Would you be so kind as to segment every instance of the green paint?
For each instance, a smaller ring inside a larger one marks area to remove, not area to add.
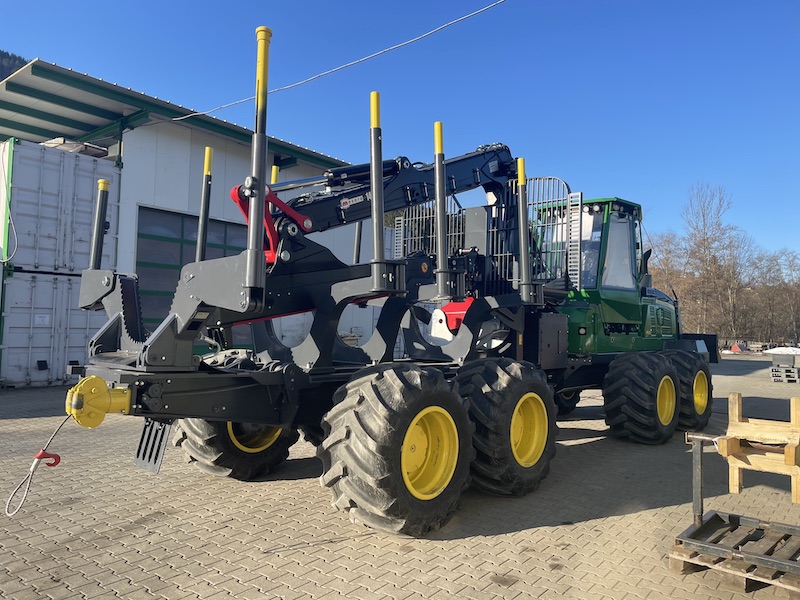
[[[92,81],[87,77],[68,72],[63,72],[45,64],[35,63],[31,68],[32,75],[101,97],[122,103],[172,119],[186,117],[182,120],[196,127],[248,144],[252,141],[252,132],[242,127],[226,123],[205,115],[194,115],[191,110],[174,106],[166,102],[151,98],[139,93],[119,89],[112,84]],[[268,149],[276,153],[293,156],[319,167],[328,168],[346,165],[346,163],[337,159],[321,156],[315,153],[275,139],[268,139]],[[87,112],[115,122],[123,118],[123,115],[112,113],[84,104],[82,112]],[[25,87],[24,93],[33,97],[41,96],[44,92]],[[69,107],[63,98],[57,97],[57,104]],[[81,110],[72,105],[75,110]]]
[[[0,127],[5,127],[36,136],[43,137],[50,139],[55,137],[59,137],[60,133],[56,131],[25,124],[15,121],[0,118]]]
[[[252,140],[252,132],[244,127],[224,122],[206,115],[196,115],[190,110],[131,91],[38,61],[31,65],[31,74],[38,78],[63,85],[90,95],[138,108],[139,112],[128,116],[84,102],[10,81],[5,83],[6,91],[102,119],[108,122],[96,128],[82,121],[2,100],[0,107],[36,119],[40,122],[62,127],[73,132],[31,125],[9,120],[0,120],[1,126],[44,139],[50,139],[63,136],[75,139],[75,130],[86,133],[78,137],[78,141],[87,142],[108,137],[117,137],[121,129],[132,129],[150,122],[150,113],[172,119],[180,118],[189,125],[238,142],[249,145]],[[288,157],[289,161],[298,159],[324,169],[347,165],[344,161],[325,156],[270,137],[267,144],[270,151]],[[291,165],[287,162],[285,169]]]
[[[44,121],[72,129],[76,129],[82,131],[91,131],[94,127],[93,125],[59,115],[17,104],[0,100],[0,108],[32,117]]]
[[[9,228],[11,213],[11,202],[13,159],[14,149],[16,142],[16,138],[11,138],[7,143],[8,149],[5,186],[6,186],[6,217],[3,224],[3,249],[2,256],[3,260],[2,269],[2,275],[0,278],[0,365],[2,365],[4,336],[5,290],[6,279],[14,274],[7,263],[8,255]]]
[[[641,292],[642,272],[636,278],[636,285],[630,289],[602,287],[603,272],[609,245],[609,233],[612,214],[622,212],[630,216],[632,222],[641,223],[641,205],[618,198],[602,198],[583,201],[584,206],[590,206],[590,214],[597,214],[593,209],[596,205],[603,216],[601,243],[598,257],[599,267],[596,286],[590,289],[573,290],[558,311],[568,316],[568,351],[572,354],[600,354],[630,351],[661,350],[665,341],[677,338],[677,319],[674,305],[666,301],[650,297],[643,297]],[[636,240],[632,234],[630,251],[632,260],[639,258],[634,245]],[[657,323],[651,324],[654,317]]]
[[[19,94],[67,108],[79,112],[91,115],[108,120],[116,120],[122,118],[124,115],[81,102],[69,99],[62,96],[33,88],[12,82],[7,82],[5,84],[7,91]]]
[[[113,137],[121,139],[122,132],[126,129],[134,129],[149,122],[150,111],[144,110],[97,128],[84,135],[76,139],[80,142],[87,142],[108,137]]]
[[[9,224],[10,226],[11,206],[12,176],[13,168],[13,159],[14,149],[16,142],[16,138],[10,138],[8,145],[8,152],[6,170],[5,192],[6,202],[6,217],[3,224],[3,248],[2,257],[4,262],[8,260]]]

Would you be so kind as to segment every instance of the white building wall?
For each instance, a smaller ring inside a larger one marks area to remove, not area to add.
[[[136,235],[138,224],[138,208],[144,206],[198,215],[203,175],[205,146],[213,147],[212,176],[212,193],[209,213],[211,218],[230,222],[245,223],[238,206],[230,199],[230,190],[237,185],[241,185],[250,173],[251,165],[250,145],[168,122],[161,124],[142,127],[126,133],[124,137],[121,200],[121,222],[130,233],[130,238],[121,230],[119,254],[119,263],[121,272],[132,272],[135,268]],[[278,181],[300,179],[320,174],[323,169],[301,162],[296,166],[282,171]],[[272,164],[272,153],[268,157],[268,165]]]

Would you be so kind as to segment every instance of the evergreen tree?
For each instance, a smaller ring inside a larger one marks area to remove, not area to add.
[[[30,61],[18,55],[1,50],[0,51],[0,82],[21,68]]]

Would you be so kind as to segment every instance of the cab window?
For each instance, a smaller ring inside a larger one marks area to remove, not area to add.
[[[597,282],[603,222],[603,211],[592,211],[594,212],[584,213],[584,217],[581,222],[581,287],[587,289],[597,288]]]
[[[609,224],[607,248],[602,279],[603,288],[636,289],[635,266],[633,256],[633,246],[631,220],[627,215],[612,213],[609,219]]]

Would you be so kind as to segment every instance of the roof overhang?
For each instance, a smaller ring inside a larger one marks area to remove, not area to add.
[[[35,142],[41,142],[61,137],[108,148],[120,140],[123,132],[147,124],[179,119],[181,125],[202,130],[246,144],[251,144],[252,130],[206,115],[199,115],[189,109],[83,74],[41,60],[35,59],[0,83],[0,141],[13,137]],[[330,168],[347,164],[343,161],[275,138],[269,138],[269,149],[284,158],[295,157],[323,168]]]

